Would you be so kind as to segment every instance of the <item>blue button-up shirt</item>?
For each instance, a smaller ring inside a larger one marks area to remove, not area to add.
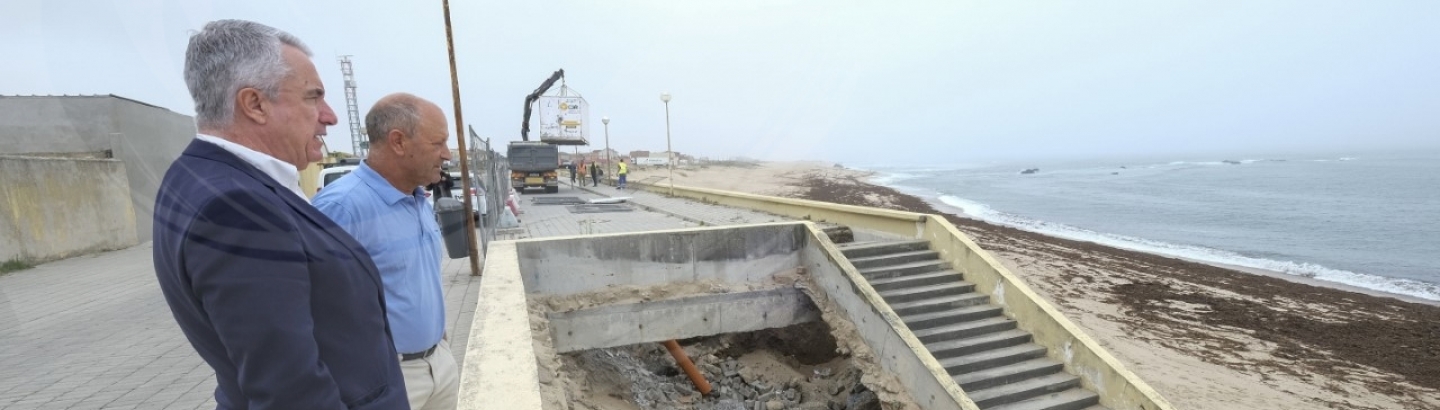
[[[440,231],[434,216],[433,207],[426,198],[422,187],[418,187],[408,195],[398,190],[363,161],[356,170],[328,185],[313,200],[313,204],[357,240],[367,250],[379,271],[384,284],[387,313],[395,347],[400,354],[421,352],[441,341],[445,324],[445,309],[440,274],[442,256]]]

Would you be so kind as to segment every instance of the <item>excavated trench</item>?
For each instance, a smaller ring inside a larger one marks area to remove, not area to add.
[[[697,286],[668,286],[591,295],[568,296],[562,299],[537,297],[529,303],[532,334],[540,370],[541,389],[546,410],[775,410],[779,409],[844,410],[920,409],[894,376],[885,372],[849,322],[827,304],[814,304],[807,279],[792,275],[778,275],[793,282],[788,285],[804,292],[803,300],[821,319],[783,327],[681,339],[679,344],[710,385],[712,393],[702,396],[661,342],[653,342],[559,353],[555,352],[551,317],[562,316],[568,311],[629,305],[636,294],[682,299]],[[663,299],[647,303],[663,303]]]

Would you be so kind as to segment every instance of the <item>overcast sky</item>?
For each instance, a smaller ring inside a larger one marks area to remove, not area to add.
[[[503,142],[518,139],[523,98],[555,69],[565,68],[568,84],[591,103],[592,147],[604,146],[600,115],[610,116],[610,146],[622,150],[665,149],[665,109],[658,94],[671,92],[670,115],[675,151],[714,158],[807,159],[895,165],[1035,157],[1187,156],[1440,148],[1440,1],[1110,1],[1056,2],[1000,1],[459,1],[451,2],[464,121],[482,135]],[[252,19],[290,32],[309,44],[341,123],[330,128],[329,148],[351,150],[338,55],[353,55],[361,115],[382,95],[404,90],[439,103],[454,118],[441,1],[317,1],[5,0],[0,6],[0,94],[117,94],[193,115],[180,70],[189,32],[216,18]]]

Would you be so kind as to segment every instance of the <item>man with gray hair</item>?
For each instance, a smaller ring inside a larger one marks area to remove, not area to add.
[[[304,44],[288,33],[258,23],[236,20],[213,21],[191,37],[186,53],[184,77],[195,104],[198,135],[166,172],[155,205],[153,259],[160,287],[182,332],[216,374],[215,398],[219,409],[409,409],[408,401],[386,317],[384,293],[378,271],[363,247],[330,219],[313,207],[298,187],[299,171],[321,158],[321,139],[337,117],[324,100],[324,88]]]
[[[440,232],[431,203],[426,199],[424,187],[448,177],[441,169],[450,158],[446,117],[439,106],[413,95],[398,93],[381,97],[367,114],[366,125],[370,146],[368,157],[352,172],[325,187],[314,199],[315,205],[361,243],[372,257],[384,282],[389,320],[411,407],[416,410],[450,410],[456,407],[459,382],[459,370],[445,336],[445,309],[441,273],[442,249]]]

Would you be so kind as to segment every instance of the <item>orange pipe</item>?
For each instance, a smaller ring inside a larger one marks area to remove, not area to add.
[[[708,395],[711,391],[710,385],[688,357],[679,345],[677,341],[673,339],[663,342],[664,345],[695,386],[702,395]]]

